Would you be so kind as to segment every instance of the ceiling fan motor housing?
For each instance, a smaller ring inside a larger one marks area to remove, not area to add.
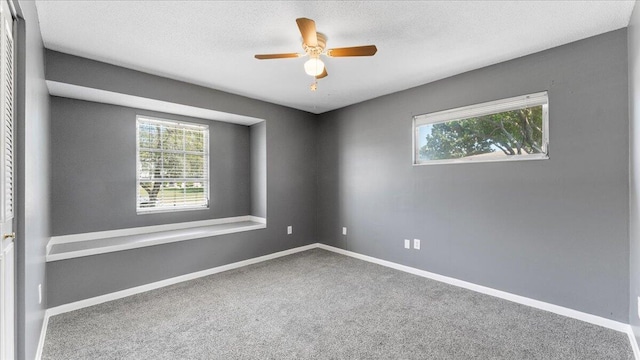
[[[304,18],[297,18],[296,22],[303,38],[302,47],[305,52],[304,54],[296,53],[268,54],[258,54],[254,57],[260,60],[290,58],[297,58],[305,56],[309,56],[309,60],[304,63],[305,72],[310,76],[314,76],[316,80],[326,78],[328,75],[325,65],[320,58],[321,55],[332,57],[373,56],[377,51],[376,45],[372,45],[326,49],[326,44],[327,38],[325,34],[317,32],[315,23],[312,19]],[[317,85],[315,81],[312,90],[316,89]]]
[[[317,46],[313,47],[314,46],[310,46],[303,42],[302,46],[305,52],[311,57],[319,57],[324,51],[326,47],[326,42],[327,38],[324,34],[317,32]]]

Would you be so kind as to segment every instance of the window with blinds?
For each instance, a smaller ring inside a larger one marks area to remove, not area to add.
[[[548,97],[547,92],[525,95],[421,115],[415,116],[413,120],[414,142],[414,165],[428,164],[520,160],[548,159]]]
[[[142,213],[201,209],[209,207],[209,126],[200,124],[179,122],[142,116],[137,116],[137,212]]]

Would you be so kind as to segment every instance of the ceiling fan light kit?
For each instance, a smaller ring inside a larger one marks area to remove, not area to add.
[[[320,58],[321,55],[332,57],[373,56],[377,51],[376,45],[370,45],[329,49],[325,50],[327,37],[323,34],[316,31],[315,21],[305,18],[298,18],[296,21],[303,39],[302,47],[305,52],[304,54],[295,53],[273,54],[261,54],[255,55],[255,58],[260,60],[290,58],[296,58],[306,56],[311,58],[304,63],[304,69],[307,74],[314,77],[314,82],[311,87],[312,92],[317,89],[317,80],[321,79],[328,76],[325,64]]]
[[[325,65],[319,58],[311,58],[305,62],[304,67],[305,71],[308,75],[316,77],[316,76],[320,75],[324,71]]]

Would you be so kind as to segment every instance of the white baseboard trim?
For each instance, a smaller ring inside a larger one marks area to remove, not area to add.
[[[49,319],[53,316],[118,299],[163,287],[230,270],[261,262],[309,250],[319,246],[315,243],[262,256],[233,263],[205,270],[179,276],[168,279],[115,292],[54,307],[46,310],[37,349],[35,360],[41,360]]]
[[[38,345],[36,360],[41,359],[49,318],[53,316],[152,290],[210,275],[281,257],[316,248],[320,248],[329,251],[405,272],[470,290],[561,315],[625,333],[627,334],[636,360],[640,360],[640,350],[630,325],[568,308],[514,294],[415,268],[319,243],[315,243],[229,264],[160,281],[63,305],[47,309]]]
[[[48,309],[49,315],[53,316],[87,307],[122,298],[136,294],[199,278],[261,262],[278,258],[318,247],[318,244],[311,244],[266,255],[237,262],[196,272],[183,275],[115,292],[58,306]]]
[[[391,268],[445,283],[477,292],[536,308],[601,326],[618,331],[627,333],[629,326],[628,324],[612,320],[560,306],[495,289],[426,271],[357,253],[323,244],[318,244],[319,248]]]
[[[628,335],[631,346],[634,354],[634,358],[637,360],[640,360],[640,349],[637,342],[635,335],[631,326],[629,324],[628,326],[627,335]]]
[[[50,316],[49,310],[46,310],[45,313],[39,340],[36,353],[35,360],[41,360],[47,329]]]

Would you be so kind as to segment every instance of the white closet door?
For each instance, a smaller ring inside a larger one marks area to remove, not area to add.
[[[0,359],[15,359],[15,265],[14,200],[15,191],[14,174],[14,81],[14,60],[13,19],[7,0],[1,0],[0,11],[0,283]]]

